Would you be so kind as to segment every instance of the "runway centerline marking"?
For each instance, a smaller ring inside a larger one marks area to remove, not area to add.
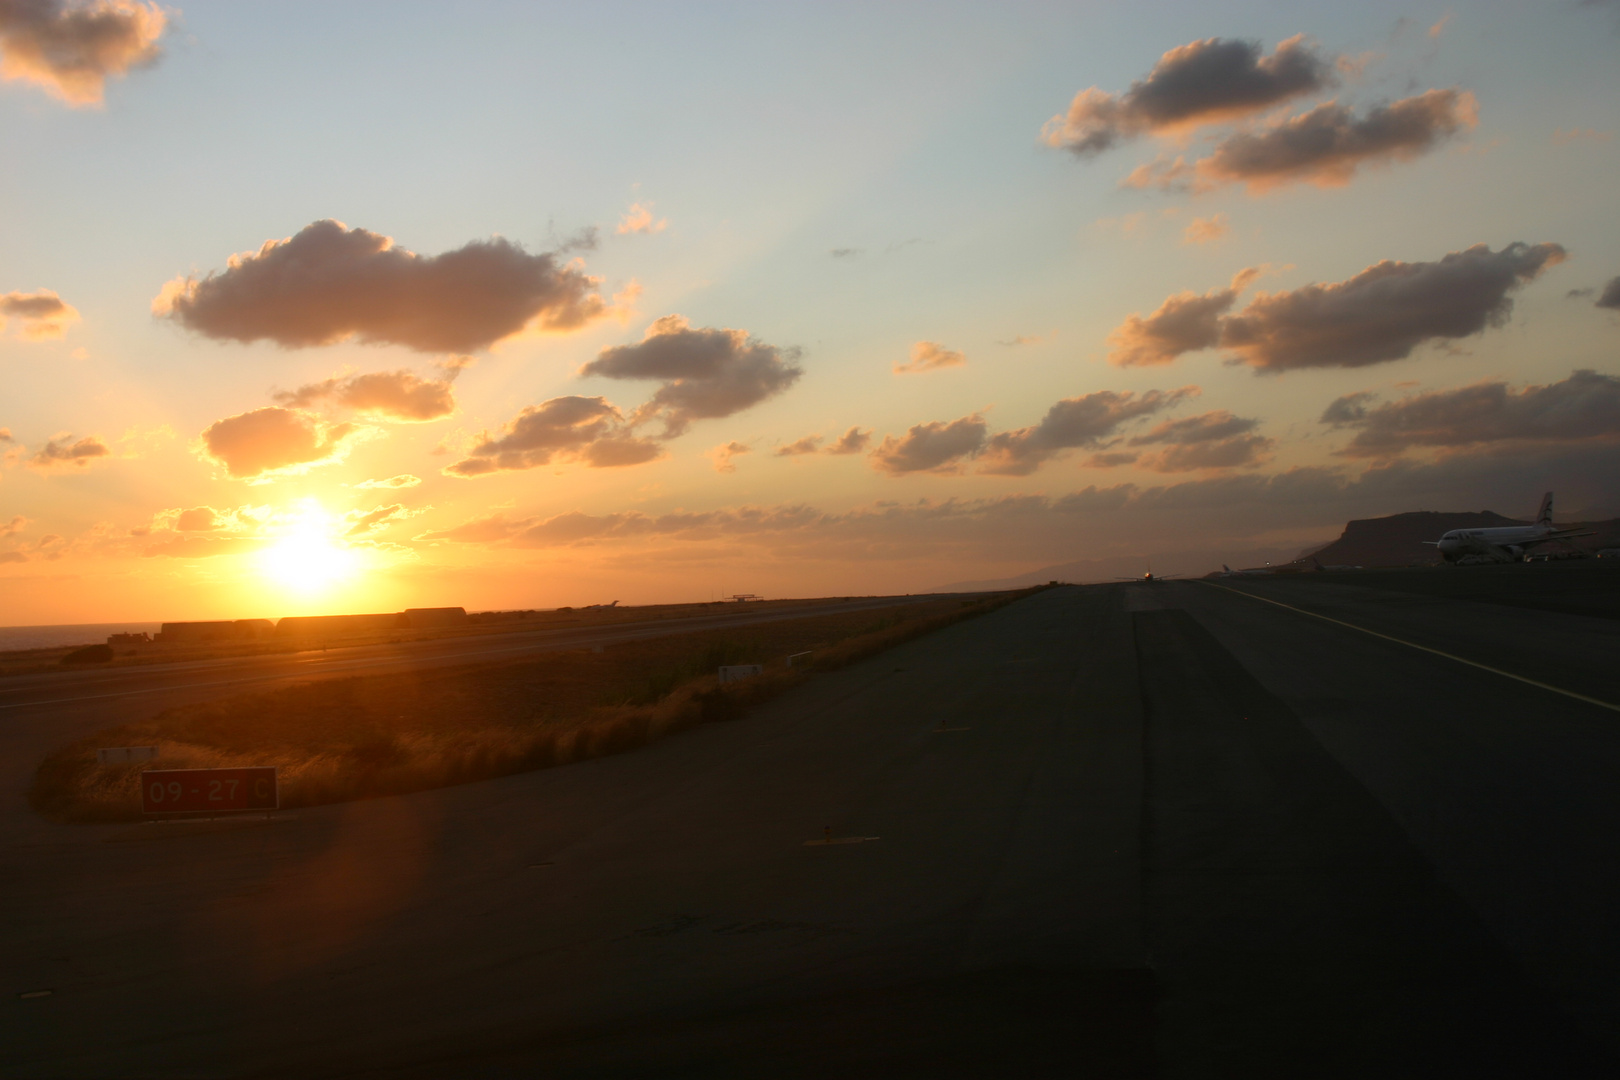
[[[1619,713],[1620,705],[1608,702],[1510,672],[1360,626],[1255,594],[1205,581],[1203,584],[1309,616],[1482,670]]]

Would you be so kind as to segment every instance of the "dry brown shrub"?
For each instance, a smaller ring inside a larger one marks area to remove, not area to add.
[[[702,723],[728,721],[819,672],[834,670],[970,616],[987,613],[1035,590],[970,602],[947,600],[922,602],[899,613],[854,612],[816,616],[747,628],[712,630],[609,646],[602,652],[550,653],[524,661],[412,673],[340,678],[239,695],[167,710],[147,719],[99,731],[53,752],[38,767],[28,798],[36,811],[60,821],[89,822],[139,819],[141,770],[276,765],[283,807],[308,806],[418,791],[566,764],[630,750]],[[157,745],[160,757],[151,763],[98,766],[97,746]],[[722,686],[713,672],[721,663],[767,663],[763,676]],[[786,656],[815,647],[810,664],[790,669],[782,665]]]

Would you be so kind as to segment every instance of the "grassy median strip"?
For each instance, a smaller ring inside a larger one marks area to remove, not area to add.
[[[607,645],[600,651],[559,652],[517,662],[319,681],[170,709],[145,720],[104,729],[55,751],[39,765],[28,797],[35,810],[57,820],[79,822],[126,821],[140,818],[139,774],[143,768],[204,768],[275,765],[280,771],[283,807],[308,806],[430,789],[574,762],[633,749],[671,733],[706,722],[732,719],[819,671],[833,670],[949,624],[990,611],[1038,590],[1027,590],[976,600],[940,599],[886,611],[865,610]],[[158,745],[158,759],[130,765],[98,765],[98,746]],[[716,678],[719,665],[765,664],[765,674],[722,686]],[[812,654],[789,669],[784,658],[808,650]]]

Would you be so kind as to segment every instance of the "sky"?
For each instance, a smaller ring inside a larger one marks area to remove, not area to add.
[[[1348,520],[1416,510],[1530,512],[1553,489],[1560,518],[1620,516],[1620,140],[1620,3],[1472,3],[235,4],[0,0],[0,625],[250,617],[462,604],[470,610],[917,591],[1080,563],[1079,576],[1203,571],[1330,541]]]

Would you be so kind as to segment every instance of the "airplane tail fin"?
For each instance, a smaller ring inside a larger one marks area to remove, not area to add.
[[[1222,570],[1229,574],[1232,573],[1230,567],[1225,564],[1222,564]]]
[[[1546,492],[1543,498],[1536,519],[1536,525],[1551,527],[1552,523],[1552,516],[1553,492]]]

